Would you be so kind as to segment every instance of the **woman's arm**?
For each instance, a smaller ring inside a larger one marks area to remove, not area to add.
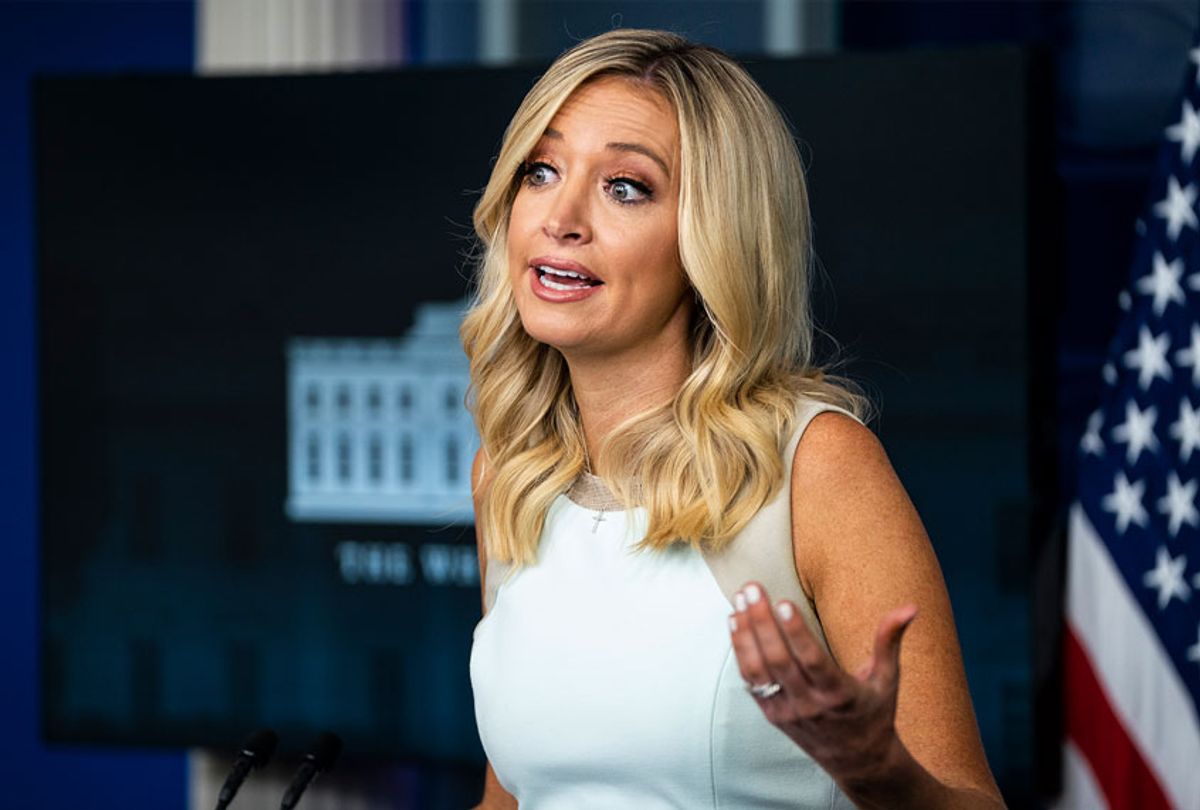
[[[753,682],[780,681],[784,692],[758,701],[767,717],[820,762],[854,802],[864,808],[1004,807],[984,756],[968,692],[948,598],[937,561],[914,508],[872,432],[841,414],[827,413],[814,418],[799,444],[791,477],[794,552],[802,585],[817,607],[833,657],[825,654],[794,610],[779,616],[767,599],[741,600],[734,642],[744,677]]]
[[[486,768],[484,788],[482,799],[474,810],[514,810],[518,805],[514,797],[505,790],[498,780],[489,762]],[[472,467],[472,492],[475,514],[479,515],[480,499],[483,488],[484,463],[482,449],[476,453]],[[486,563],[487,557],[481,532],[476,524],[477,553],[480,569],[481,595],[481,615],[486,609]]]
[[[503,788],[496,777],[489,762],[486,771],[483,797],[480,802],[473,810],[515,810],[518,806],[516,799]]]

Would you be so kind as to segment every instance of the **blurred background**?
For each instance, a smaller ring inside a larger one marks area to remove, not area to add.
[[[3,716],[0,806],[206,808],[241,738],[267,724],[284,734],[281,779],[314,733],[328,727],[347,738],[347,760],[310,799],[339,807],[466,807],[479,796],[481,760],[465,669],[479,598],[465,477],[476,440],[461,403],[466,372],[455,334],[466,287],[470,213],[509,115],[546,63],[577,40],[618,26],[666,28],[735,53],[790,116],[809,167],[821,278],[815,298],[820,323],[834,336],[823,348],[874,397],[877,429],[925,520],[945,571],[988,758],[1011,807],[1044,807],[1059,789],[1061,592],[1065,513],[1075,493],[1079,436],[1101,399],[1101,377],[1163,129],[1173,122],[1200,13],[1194,1],[868,2],[864,0],[593,1],[589,0],[49,0],[0,3],[0,380],[0,584]]]

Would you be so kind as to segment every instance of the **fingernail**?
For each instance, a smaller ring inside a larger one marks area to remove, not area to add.
[[[761,596],[761,592],[757,585],[749,584],[744,590],[747,602],[754,604],[760,600]]]
[[[791,620],[794,614],[793,606],[788,602],[781,602],[776,605],[776,615],[782,620],[787,621]]]
[[[735,609],[739,612],[744,612],[747,608],[747,602],[746,597],[742,592],[738,592],[735,596]]]
[[[737,621],[736,616],[730,616],[728,620],[729,621],[729,625],[731,632],[736,632],[737,628]]]

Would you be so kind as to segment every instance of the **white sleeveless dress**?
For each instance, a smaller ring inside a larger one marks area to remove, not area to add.
[[[521,810],[638,810],[724,808],[852,808],[830,777],[785,735],[768,722],[744,686],[732,649],[728,626],[730,586],[715,579],[713,563],[683,544],[664,551],[634,552],[647,527],[644,508],[599,513],[560,494],[548,512],[536,562],[495,585],[492,605],[475,629],[470,665],[478,728],[483,746],[501,784],[518,799]],[[807,404],[784,454],[788,471],[800,434],[814,415],[831,407]],[[801,604],[811,623],[816,622],[809,605]],[[779,495],[790,504],[788,486]]]

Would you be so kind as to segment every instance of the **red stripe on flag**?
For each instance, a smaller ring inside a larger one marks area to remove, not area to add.
[[[1066,733],[1089,763],[1096,782],[1113,809],[1134,808],[1141,810],[1169,810],[1171,806],[1157,778],[1151,771],[1120,720],[1114,712],[1092,666],[1088,655],[1068,624],[1064,637],[1064,670]]]

